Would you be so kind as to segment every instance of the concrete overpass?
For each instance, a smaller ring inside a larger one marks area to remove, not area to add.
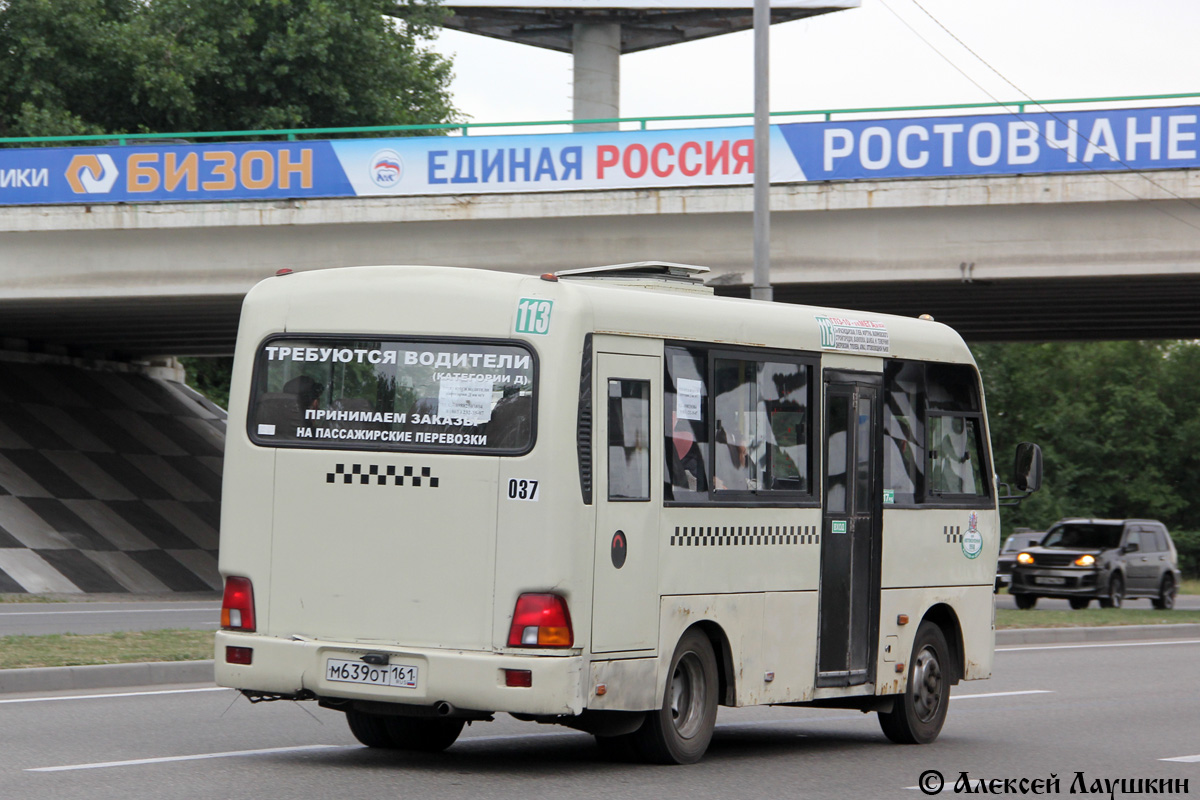
[[[380,263],[421,263],[531,272],[653,259],[710,265],[720,292],[747,295],[751,269],[751,193],[748,186],[504,194],[112,205],[25,206],[4,209],[0,216],[0,337],[30,341],[34,348],[75,356],[116,358],[232,352],[241,296],[257,281],[284,267],[300,270]],[[1200,337],[1200,169],[1177,169],[1142,173],[1085,173],[798,183],[772,188],[772,265],[777,299],[909,314],[931,313],[975,340]]]
[[[435,263],[536,273],[597,264],[659,259],[712,266],[719,291],[747,296],[751,269],[751,200],[748,186],[429,197],[278,200],[254,202],[15,206],[0,212],[0,336],[32,352],[0,355],[0,592],[205,592],[219,588],[216,554],[224,415],[164,378],[94,368],[86,359],[143,359],[162,354],[220,354],[232,352],[242,294],[280,268],[309,269],[372,263]],[[975,339],[1200,337],[1200,169],[1152,173],[1093,173],[789,184],[773,187],[773,263],[777,299],[903,313],[930,313]]]

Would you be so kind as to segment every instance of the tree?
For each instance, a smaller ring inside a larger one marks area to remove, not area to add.
[[[21,0],[0,0],[0,136],[18,136],[394,125],[453,121],[457,113],[449,100],[450,62],[421,44],[433,35],[443,12],[436,4],[412,4],[401,23],[383,12],[396,10],[393,0]]]
[[[1019,440],[1039,442],[1045,455],[1046,476],[1042,491],[1005,516],[1006,526],[1025,525],[1042,529],[1062,516],[1155,517],[1174,527],[1196,528],[1200,522],[1200,504],[1191,489],[1200,461],[1200,344],[1193,342],[1095,342],[1091,343],[982,345],[974,348],[984,378],[996,461],[1002,478],[1009,468],[1005,461]]]

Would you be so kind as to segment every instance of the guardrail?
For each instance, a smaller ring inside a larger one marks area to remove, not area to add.
[[[549,120],[518,122],[477,122],[377,126],[228,131],[213,131],[32,137],[0,137],[0,145],[18,146],[44,146],[48,144],[93,143],[128,145],[143,143],[163,144],[164,140],[189,139],[281,139],[294,142],[301,139],[351,137],[367,134],[457,133],[465,137],[480,129],[502,133],[515,128],[545,128],[592,124],[612,124],[635,126],[646,131],[652,123],[711,122],[753,119],[753,113],[747,113],[627,117],[578,120]],[[770,112],[771,118],[792,118],[817,117],[829,122],[836,116],[880,114],[885,115],[933,111],[971,111],[981,109],[1007,109],[1023,113],[1030,107],[1040,108],[1086,104],[1135,103],[1200,97],[1199,92],[1167,94],[1056,99],[904,106],[847,108]]]

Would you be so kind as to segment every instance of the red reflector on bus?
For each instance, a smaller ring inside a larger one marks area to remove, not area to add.
[[[221,628],[228,630],[235,630],[245,632],[252,632],[256,631],[254,605],[252,584],[250,579],[242,577],[227,577],[225,583],[222,609],[221,614]]]
[[[532,672],[528,670],[505,669],[505,676],[506,686],[511,687],[515,687],[532,688]]]
[[[573,643],[573,633],[566,603],[562,597],[552,594],[529,593],[520,595],[516,604],[508,644],[512,647],[571,647]]]
[[[246,665],[252,665],[253,648],[228,646],[226,648],[226,663]]]

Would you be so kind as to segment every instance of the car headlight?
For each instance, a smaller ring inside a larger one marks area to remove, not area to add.
[[[1096,560],[1091,554],[1085,554],[1076,559],[1073,563],[1077,566],[1086,567],[1095,566]]]
[[[1030,565],[1034,563],[1034,558],[1031,554],[1024,552],[1017,555],[1017,562],[1024,565]]]

